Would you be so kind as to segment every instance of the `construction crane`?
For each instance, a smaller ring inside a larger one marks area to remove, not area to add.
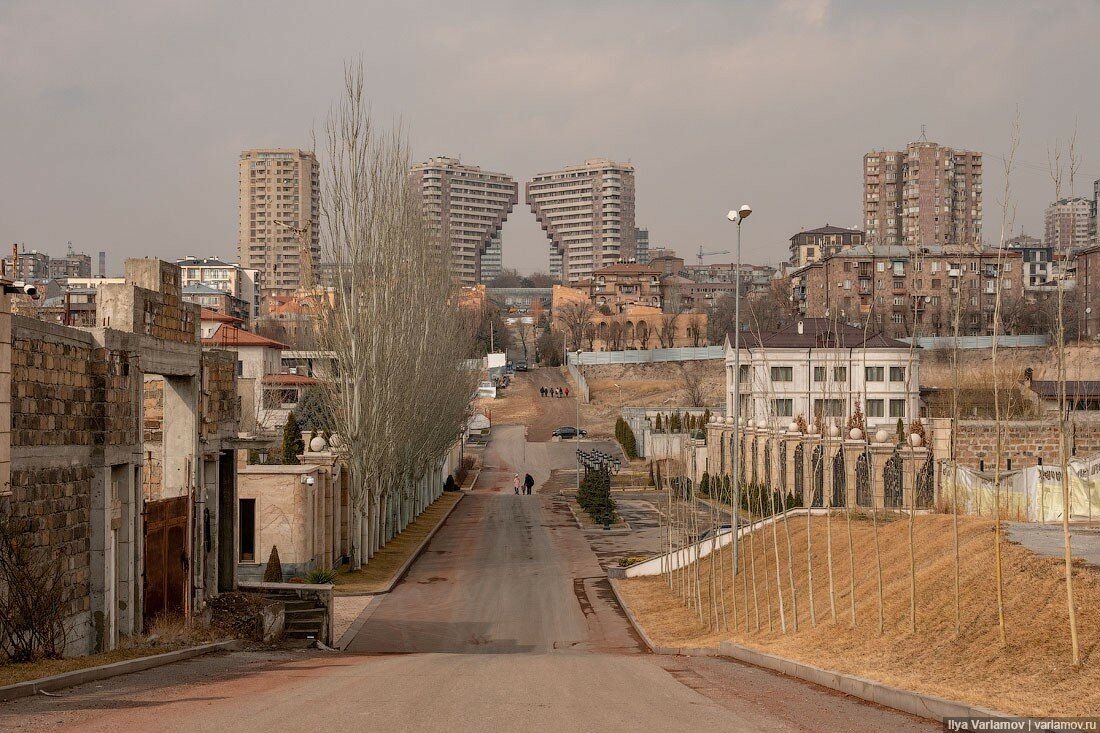
[[[730,254],[730,251],[716,251],[704,252],[702,245],[700,245],[697,254],[698,264],[702,266],[704,257],[709,256]]]
[[[274,220],[274,224],[295,233],[298,239],[299,249],[299,283],[302,290],[311,290],[314,284],[313,277],[312,243],[310,237],[311,231],[310,226],[299,228],[280,220]]]

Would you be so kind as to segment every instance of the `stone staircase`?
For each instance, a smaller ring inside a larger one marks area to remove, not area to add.
[[[331,646],[330,610],[328,604],[333,603],[332,586],[282,583],[240,583],[241,589],[260,594],[267,599],[283,604],[284,612],[283,637],[288,639],[317,640]]]

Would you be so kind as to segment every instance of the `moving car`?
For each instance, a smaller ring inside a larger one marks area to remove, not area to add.
[[[521,361],[516,363],[514,368],[516,372],[524,372],[528,371],[528,365],[526,361]]]
[[[588,434],[585,430],[570,426],[563,426],[553,431],[552,436],[565,439],[568,438],[574,438],[578,436],[584,437]]]

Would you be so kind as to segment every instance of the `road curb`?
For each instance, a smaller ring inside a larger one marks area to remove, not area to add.
[[[335,648],[340,651],[345,651],[369,619],[381,604],[381,600],[372,597],[368,604],[360,613],[348,628],[344,632],[336,643]]]
[[[619,580],[609,577],[614,596],[635,630],[652,653],[664,655],[691,656],[711,656],[728,658],[793,677],[867,701],[926,719],[939,720],[949,717],[1008,718],[1019,717],[1005,713],[986,709],[965,703],[894,687],[869,679],[825,669],[801,662],[758,651],[729,641],[721,642],[716,648],[670,647],[656,645],[648,635],[630,608],[623,600],[618,587]]]
[[[457,493],[458,498],[440,519],[435,526],[414,550],[383,589],[375,591],[354,593],[336,593],[337,596],[370,596],[383,595],[391,592],[398,582],[400,582],[407,573],[411,566],[418,558],[454,510],[462,501],[466,495],[465,491]]]
[[[178,650],[170,652],[72,671],[51,676],[0,687],[0,702],[4,702],[35,695],[41,692],[53,691],[113,677],[147,670],[217,651],[237,651],[244,647],[244,642],[237,640],[227,640]]]

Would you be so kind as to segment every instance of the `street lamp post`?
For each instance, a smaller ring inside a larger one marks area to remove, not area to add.
[[[733,439],[731,461],[734,491],[731,508],[733,540],[731,543],[734,575],[738,560],[738,546],[737,535],[739,522],[740,486],[740,342],[741,324],[740,320],[741,280],[741,224],[752,212],[751,206],[743,205],[737,210],[728,211],[727,218],[737,225],[735,283],[735,324],[733,344],[735,358],[734,362],[733,391]]]
[[[623,408],[622,391],[622,387],[618,384],[614,384],[615,387],[617,387],[619,396],[620,414]]]

